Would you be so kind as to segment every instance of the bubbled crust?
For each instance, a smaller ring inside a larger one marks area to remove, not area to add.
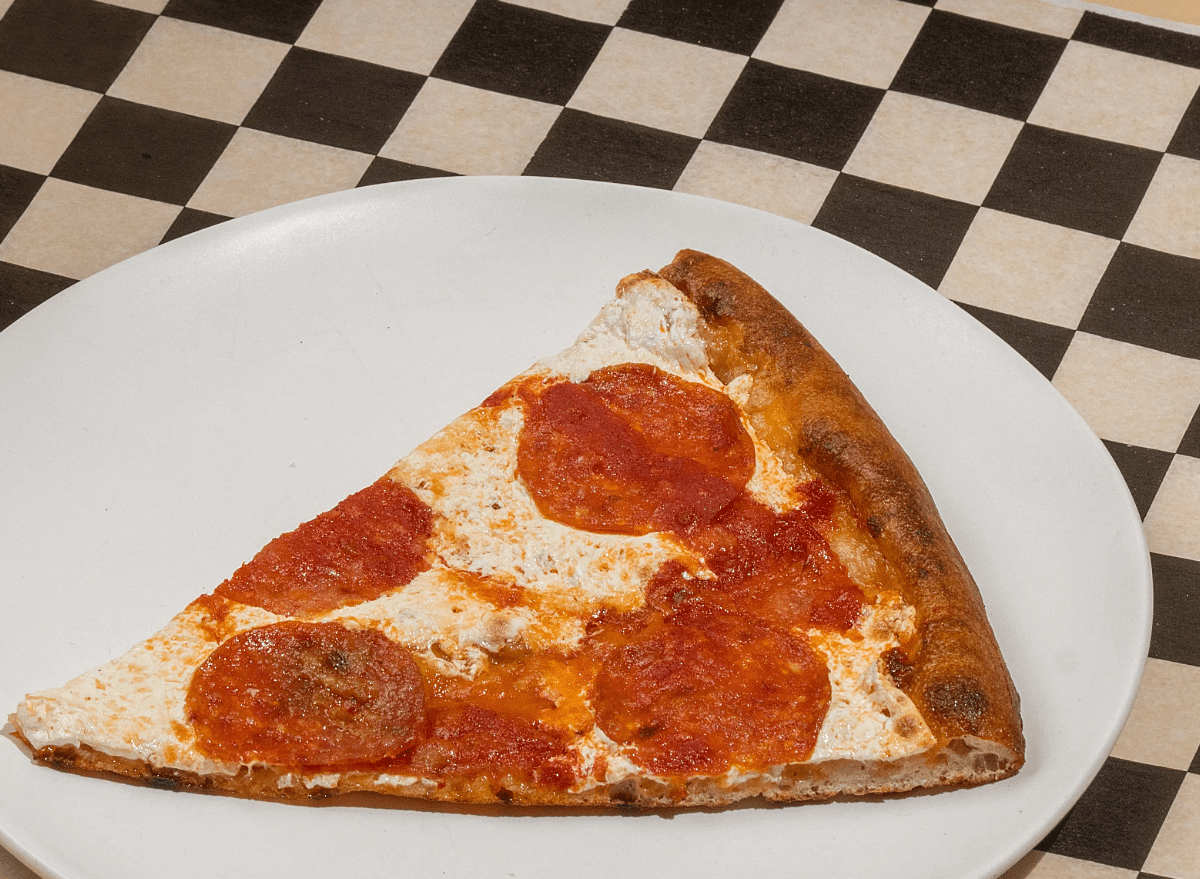
[[[915,467],[842,369],[786,308],[752,279],[722,259],[686,249],[658,273],[696,303],[704,320],[704,335],[714,369],[723,382],[750,371],[755,381],[748,409],[757,430],[786,462],[801,458],[844,490],[885,556],[901,572],[909,602],[916,608],[917,642],[908,649],[912,670],[899,680],[942,745],[963,737],[991,742],[1010,753],[1005,774],[1015,772],[1023,762],[1024,747],[1017,695],[989,624],[977,586],[947,532],[930,495]]]

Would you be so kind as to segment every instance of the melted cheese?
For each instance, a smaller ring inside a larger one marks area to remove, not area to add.
[[[665,533],[636,537],[582,532],[543,518],[516,475],[517,438],[525,415],[515,394],[500,405],[471,410],[407,456],[388,475],[412,488],[435,512],[434,564],[406,586],[370,602],[310,617],[378,628],[444,673],[473,677],[493,653],[513,647],[568,650],[581,642],[585,620],[603,608],[631,611],[644,603],[643,583],[667,560],[679,560],[696,577],[710,576],[700,559]],[[27,697],[14,718],[33,748],[87,745],[106,754],[199,773],[236,773],[240,766],[207,759],[195,752],[183,707],[192,672],[217,645],[202,604],[178,614],[161,632],[121,657],[59,688]],[[880,670],[880,655],[912,630],[912,612],[893,594],[882,594],[866,608],[856,629],[844,636],[812,631],[809,639],[828,664],[833,696],[811,761],[845,758],[891,760],[929,748],[933,738],[910,701]],[[752,391],[752,378],[743,375],[726,389],[708,367],[695,308],[665,281],[644,279],[624,286],[572,347],[533,366],[524,378],[564,377],[579,381],[601,365],[641,361],[719,390],[744,403]],[[789,474],[746,423],[756,447],[757,465],[747,490],[778,511],[798,502],[790,487],[812,474]],[[594,727],[576,743],[588,773],[602,757],[605,775],[585,781],[581,788],[644,775],[611,739]],[[850,527],[838,527],[831,541],[853,577],[866,586],[877,582],[881,563],[876,550]],[[282,619],[260,608],[238,606],[220,625],[224,636]],[[525,602],[499,607],[471,579],[524,589]],[[279,786],[334,787],[337,773],[293,773],[280,777]],[[379,789],[400,791],[422,781],[408,776],[380,776]],[[724,781],[737,784],[741,774],[735,768]]]

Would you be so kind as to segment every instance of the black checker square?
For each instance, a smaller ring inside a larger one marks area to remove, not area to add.
[[[45,177],[39,174],[3,165],[0,165],[0,240],[1,242],[15,224],[41,187]]]
[[[1199,747],[1189,767],[1188,772],[1195,774],[1200,774],[1200,749]]]
[[[842,173],[835,181],[812,225],[860,246],[887,260],[932,287],[937,288],[948,269],[977,211],[974,206]]]
[[[611,32],[611,27],[491,0],[477,1],[431,71],[433,76],[473,87],[557,105],[566,105]]]
[[[1069,41],[1064,39],[935,9],[929,15],[890,85],[894,90],[1020,120],[1028,117]]]
[[[294,44],[320,5],[321,0],[169,0],[163,11],[164,16],[282,42]]]
[[[1049,380],[1053,377],[1067,350],[1074,335],[1073,330],[964,303],[955,303],[1007,343]]]
[[[1186,357],[1200,359],[1200,259],[1170,254],[1122,242],[1111,259],[1078,326],[1082,331]]]
[[[1140,516],[1144,519],[1174,456],[1172,453],[1130,445],[1108,440],[1102,440],[1124,478],[1137,507]]]
[[[162,238],[160,244],[218,224],[232,218],[191,208],[184,207]]]
[[[1138,871],[1148,855],[1183,780],[1186,772],[1109,757],[1091,784],[1065,818],[1036,848],[1056,854]]]
[[[885,94],[884,90],[750,59],[709,128],[705,139],[769,153],[840,171],[856,146]]]
[[[524,171],[523,175],[574,178],[672,189],[700,143],[696,139],[635,124],[570,109],[563,109]]]
[[[782,0],[631,0],[618,22],[620,27],[692,44],[739,54],[750,55],[760,42],[782,4]]]
[[[1198,407],[1177,449],[1177,454],[1200,458],[1200,407]]]
[[[1200,91],[1199,89],[1181,119],[1166,152],[1188,158],[1200,160]]]
[[[986,207],[1115,239],[1123,237],[1150,183],[1162,157],[1158,152],[1026,123],[1019,134],[983,203]]]
[[[0,261],[0,331],[5,328],[38,305],[75,283],[72,279]]]
[[[452,172],[408,163],[382,157],[376,157],[364,173],[356,187],[360,187],[384,183],[449,176],[459,176]]]
[[[1195,634],[1200,628],[1200,562],[1159,554],[1151,553],[1153,578],[1154,610],[1149,657],[1200,667],[1200,641]]]
[[[185,205],[216,162],[236,131],[237,126],[107,97],[102,98],[52,170],[52,176],[86,185],[179,205]]]
[[[375,154],[383,147],[425,81],[425,76],[341,56],[293,46],[285,57],[243,122],[244,126],[284,136],[360,152]]]
[[[1181,65],[1200,68],[1200,36],[1188,34],[1085,10],[1072,36],[1073,40]]]
[[[102,92],[108,89],[124,67],[155,20],[155,15],[90,0],[15,0],[0,20],[0,69],[93,91]]]

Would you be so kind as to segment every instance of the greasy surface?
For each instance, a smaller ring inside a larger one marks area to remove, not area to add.
[[[320,612],[367,601],[408,583],[416,574],[428,568],[427,543],[432,528],[432,512],[407,488],[385,478],[343,500],[337,506],[270,542],[254,558],[218,587],[217,595],[284,615]]]
[[[804,761],[812,752],[829,701],[830,683],[824,662],[814,654],[804,637],[745,615],[724,611],[710,603],[693,601],[668,614],[648,613],[629,623],[627,632],[615,626],[604,626],[591,646],[606,654],[595,692],[597,724],[613,741],[632,747],[631,760],[662,777],[721,775],[734,765],[743,770],[762,770],[774,765]]]
[[[754,448],[731,399],[695,382],[685,382],[646,364],[628,364],[600,369],[580,383],[563,382],[550,386],[533,400],[520,436],[518,472],[544,516],[582,530],[634,534],[673,530],[709,521],[741,492],[754,470]]]
[[[755,770],[809,758],[831,697],[828,670],[807,643],[804,631],[813,626],[847,629],[856,621],[863,599],[817,528],[828,525],[834,499],[827,489],[811,485],[795,492],[796,507],[779,514],[744,491],[754,469],[753,444],[731,399],[699,383],[685,381],[644,364],[627,364],[600,369],[581,382],[563,382],[545,387],[531,400],[520,440],[519,473],[543,515],[581,529],[639,534],[652,530],[669,532],[705,560],[703,576],[669,563],[651,580],[645,609],[631,614],[604,614],[590,625],[587,649],[601,665],[593,696],[598,727],[615,742],[632,747],[629,758],[662,777],[719,775],[734,767]]]
[[[406,650],[372,629],[350,629],[338,624],[289,621],[245,631],[227,640],[197,669],[189,688],[187,706],[200,750],[211,757],[238,762],[258,761],[285,766],[328,766],[370,764],[397,756],[409,742],[424,718],[422,678]]]
[[[903,573],[906,598],[916,607],[918,638],[903,657],[893,655],[893,666],[910,666],[900,681],[941,741],[967,735],[999,743],[1016,754],[1013,772],[1024,758],[1018,698],[988,623],[979,592],[942,523],[926,487],[910,461],[840,367],[790,313],[753,280],[723,260],[695,251],[682,251],[659,273],[694,301],[702,312],[713,368],[724,382],[750,371],[756,384],[746,409],[760,434],[781,456],[786,464],[801,458],[846,493],[888,559]]]

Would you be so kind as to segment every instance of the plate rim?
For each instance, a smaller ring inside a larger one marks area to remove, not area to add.
[[[1145,596],[1144,613],[1140,634],[1141,656],[1119,711],[1121,721],[1115,725],[1107,748],[1090,762],[1076,789],[1060,806],[1053,821],[1041,833],[1048,831],[1070,808],[1101,768],[1131,709],[1146,659],[1153,619],[1152,574],[1149,553],[1136,509],[1116,465],[1082,418],[1031,365],[979,323],[928,286],[875,255],[826,232],[751,208],[693,195],[606,183],[557,178],[463,177],[399,182],[335,193],[285,205],[214,226],[146,251],[81,281],[19,318],[0,334],[0,351],[7,340],[27,331],[31,323],[51,318],[54,310],[72,308],[71,297],[63,295],[75,291],[71,296],[104,295],[113,280],[129,272],[150,271],[162,260],[172,261],[190,249],[211,248],[231,238],[240,238],[283,225],[312,218],[330,210],[339,211],[364,199],[402,200],[422,189],[439,190],[464,187],[479,190],[542,187],[569,189],[597,187],[619,198],[622,191],[637,190],[659,197],[689,200],[720,206],[716,210],[758,214],[806,231],[797,234],[817,236],[858,252],[860,258],[872,260],[923,289],[953,313],[962,316],[993,340],[1020,368],[1037,375],[1053,393],[1064,408],[1092,437],[1095,447],[1104,452],[1110,472],[1125,489],[1127,508],[1137,521],[1141,552],[1139,561]],[[0,823],[0,843],[33,870],[67,879],[8,832],[4,823]],[[27,327],[13,333],[24,321]],[[1038,839],[1023,848],[1027,852]]]

